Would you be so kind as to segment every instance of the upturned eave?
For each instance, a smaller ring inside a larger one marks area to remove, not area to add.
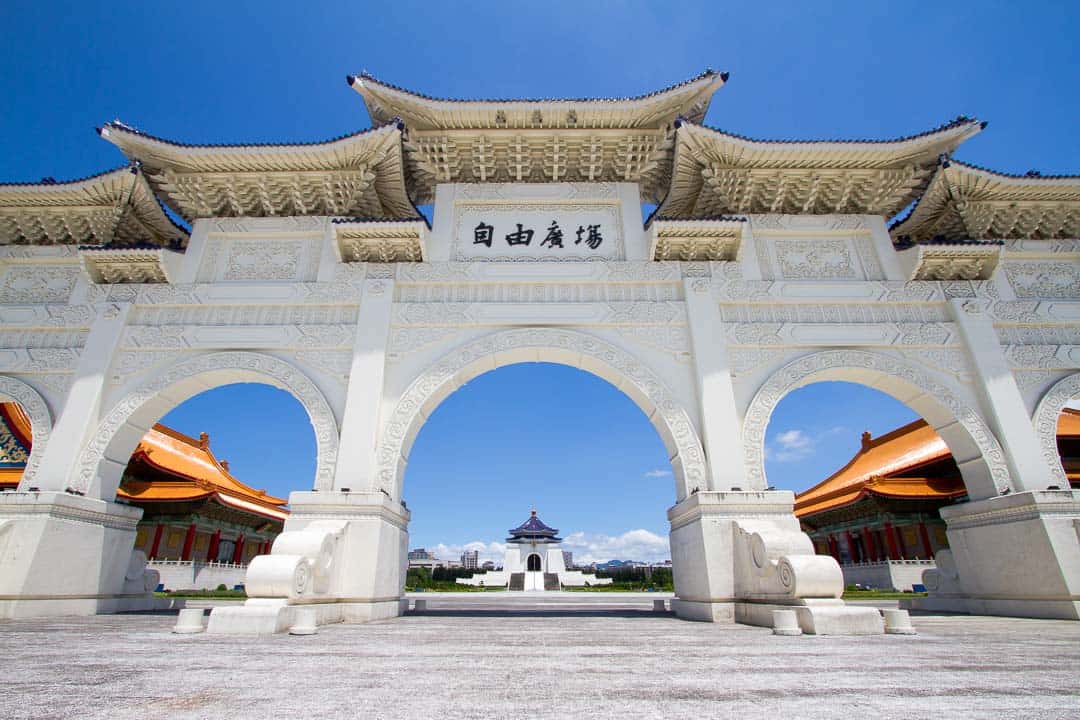
[[[978,133],[985,124],[963,117],[929,131],[891,140],[781,141],[757,140],[687,122],[680,123],[676,132],[672,178],[667,194],[656,213],[669,217],[694,218],[730,213],[854,214],[876,214],[890,217],[912,202],[926,188],[940,155],[953,151],[960,143]]]
[[[633,97],[611,98],[509,99],[451,99],[431,97],[384,82],[367,73],[347,77],[347,83],[363,98],[373,122],[385,122],[394,117],[402,118],[410,130],[484,129],[503,130],[538,128],[556,129],[659,128],[681,116],[696,122],[703,121],[713,94],[726,82],[728,74],[707,70],[693,78],[654,92]]]
[[[159,202],[141,169],[135,166],[126,166],[81,179],[59,182],[50,179],[35,183],[0,183],[0,244],[30,244],[37,245],[64,244],[126,247],[144,245],[181,248],[187,245],[188,232],[170,219]]]
[[[99,128],[99,134],[143,167],[152,186],[177,213],[189,220],[201,217],[323,216],[352,215],[370,217],[420,217],[406,190],[400,123],[392,123],[323,142],[281,144],[193,145],[167,140],[144,133],[117,121]]]
[[[1080,176],[1011,175],[964,163],[948,157],[942,157],[926,190],[908,215],[891,225],[890,234],[896,243],[920,243],[940,241],[1080,238]]]

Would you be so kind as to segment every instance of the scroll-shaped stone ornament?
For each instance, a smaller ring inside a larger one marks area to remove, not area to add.
[[[291,600],[316,599],[326,597],[333,588],[334,559],[344,522],[334,521],[315,521],[301,530],[287,531],[278,536],[272,547],[271,554],[258,556],[251,561],[246,576],[245,587],[250,598],[287,598]]]
[[[125,572],[123,594],[138,595],[149,593],[155,590],[160,581],[160,573],[156,570],[146,568],[148,560],[145,553],[136,549],[132,554]]]
[[[840,598],[843,590],[843,576],[839,566],[833,557],[816,555],[810,538],[803,532],[774,526],[744,527],[741,522],[736,531],[736,592],[739,598],[757,599],[793,600],[803,598]]]
[[[938,596],[958,595],[962,594],[958,572],[950,549],[937,550],[934,558],[937,568],[925,570],[922,575],[923,583],[931,597]]]

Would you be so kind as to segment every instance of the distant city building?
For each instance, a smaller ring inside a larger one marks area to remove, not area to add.
[[[489,560],[484,562],[481,567],[483,570],[488,571],[496,569],[495,563]]]
[[[461,566],[466,569],[479,569],[479,554],[477,550],[465,550],[461,556]]]
[[[573,552],[564,550],[562,551],[564,566],[569,569],[574,567],[573,560]]]
[[[433,569],[438,562],[433,552],[428,551],[424,548],[417,548],[408,552],[408,568],[422,568]]]
[[[479,586],[506,586],[509,590],[531,591],[559,590],[563,585],[574,586],[610,584],[612,579],[604,579],[567,569],[564,563],[564,553],[559,546],[561,538],[557,537],[558,530],[545,525],[537,516],[536,511],[532,511],[530,518],[524,523],[510,531],[511,537],[507,539],[507,547],[502,571],[490,571],[483,573],[475,573],[471,578],[457,578],[458,583]]]

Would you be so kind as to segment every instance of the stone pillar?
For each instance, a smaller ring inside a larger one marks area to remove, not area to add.
[[[0,494],[0,591],[0,618],[88,614],[152,607],[153,595],[143,590],[142,554],[133,553],[140,508],[114,503],[115,487],[106,498],[96,477],[87,486],[77,475],[79,457],[98,425],[109,370],[123,334],[130,304],[107,303],[99,306],[75,370],[73,382],[58,413],[31,490],[27,481],[16,492]]]
[[[217,562],[217,556],[220,546],[221,530],[217,529],[212,535],[209,544],[206,557],[207,562]]]
[[[676,598],[671,607],[680,618],[712,622],[733,622],[771,626],[773,609],[786,608],[794,610],[804,633],[848,634],[880,634],[883,630],[880,614],[872,608],[853,608],[842,602],[843,574],[833,557],[815,554],[812,540],[802,531],[793,512],[794,494],[788,491],[740,492],[700,492],[689,496],[668,510]]]
[[[149,559],[153,560],[157,558],[164,529],[164,525],[159,522],[156,527],[150,551]]]
[[[97,317],[92,324],[76,368],[74,379],[55,423],[34,481],[41,491],[64,491],[72,487],[75,482],[76,464],[89,438],[96,429],[100,418],[101,404],[111,363],[121,340],[131,305],[110,303],[99,308]],[[101,497],[102,490],[96,478],[89,488],[79,489],[89,497],[96,497],[111,502],[115,497]]]
[[[897,560],[901,559],[898,549],[894,532],[895,531],[894,527],[889,521],[884,524],[884,531],[886,542],[888,547],[889,559],[893,560]]]
[[[933,548],[925,523],[926,522],[920,522],[918,526],[918,530],[921,542],[925,555],[925,559],[929,560],[934,559],[935,554]]]
[[[196,532],[196,523],[191,523],[187,529],[183,546],[181,557],[181,561],[190,561],[192,558],[192,553]]]
[[[837,539],[834,535],[830,534],[828,537],[828,541],[829,551],[833,558],[840,564],[841,556]]]
[[[695,376],[699,394],[701,435],[709,473],[708,487],[699,490],[736,491],[765,489],[748,487],[743,463],[739,459],[743,457],[741,423],[737,412],[731,373],[726,351],[723,322],[708,278],[685,278],[684,285],[689,328],[693,352]]]
[[[340,444],[334,480],[334,489],[348,488],[353,491],[379,490],[375,474],[375,454],[378,438],[379,411],[383,395],[386,348],[389,334],[395,282],[389,279],[368,279],[363,284],[347,393],[341,426],[341,437],[349,440]],[[397,492],[396,488],[388,487],[383,489],[393,494]]]
[[[297,604],[315,608],[318,625],[336,622],[358,623],[401,615],[408,543],[408,510],[381,492],[319,492],[295,492],[290,495],[290,514],[283,533],[274,542],[271,554],[258,556],[249,564],[245,581],[250,599],[241,607],[214,608],[208,629],[212,633],[270,633],[288,631]]]
[[[845,531],[845,538],[848,546],[850,558],[850,562],[853,564],[859,563],[860,559],[855,540],[850,530]]]
[[[243,561],[244,539],[244,535],[240,534],[235,542],[233,551],[232,560],[232,564],[239,564]]]
[[[867,557],[871,562],[875,562],[879,559],[875,542],[869,526],[862,528],[861,535],[866,551]]]
[[[986,419],[1002,447],[1012,480],[1011,492],[1047,489],[1054,481],[1048,465],[1042,454],[1039,440],[1028,411],[1000,342],[991,317],[985,311],[983,301],[972,299],[955,299],[950,301],[950,309],[970,358],[975,380],[974,384]]]
[[[1077,539],[1077,529],[1080,525],[1080,491],[1030,491],[943,507],[940,512],[947,525],[950,548],[938,551],[936,558],[937,569],[924,572],[924,583],[930,592],[928,597],[906,601],[905,605],[914,609],[1025,617],[1038,617],[1080,620],[1080,543]]]

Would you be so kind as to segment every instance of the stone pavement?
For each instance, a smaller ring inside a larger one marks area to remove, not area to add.
[[[316,637],[173,636],[173,615],[132,615],[0,622],[0,655],[5,659],[0,685],[0,718],[229,718],[452,718],[767,717],[773,720],[808,717],[849,718],[1075,718],[1080,716],[1080,623],[953,616],[915,616],[918,636],[842,637],[775,637],[768,629],[692,623],[632,608],[606,612],[446,609],[365,625],[323,627]]]

